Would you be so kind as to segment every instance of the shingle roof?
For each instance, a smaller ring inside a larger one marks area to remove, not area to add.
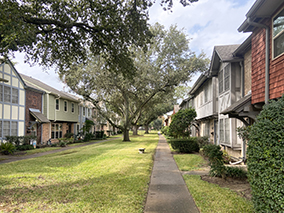
[[[62,92],[40,81],[31,77],[27,76],[23,74],[20,74],[20,75],[27,86],[35,89],[44,91],[48,93],[55,94],[53,95],[59,96],[68,100],[70,100],[76,102],[81,102],[75,98],[74,98],[69,95],[68,95],[64,92]]]
[[[245,96],[239,100],[223,111],[222,110],[221,114],[226,114],[233,113],[237,111],[242,108],[245,104],[251,101],[251,94],[249,94]]]
[[[235,58],[234,56],[233,58],[233,53],[240,45],[238,44],[236,45],[229,45],[215,46],[214,48],[217,53],[222,61],[227,61],[234,60]]]

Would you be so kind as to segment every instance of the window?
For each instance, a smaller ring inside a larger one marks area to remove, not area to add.
[[[229,118],[226,118],[225,121],[225,142],[226,144],[230,144],[230,124],[229,120],[230,122]]]
[[[0,137],[2,137],[2,121],[0,121]]]
[[[228,64],[224,69],[219,72],[218,80],[219,82],[219,94],[221,94],[221,93],[226,91],[230,89],[230,64]]]
[[[16,121],[12,121],[11,124],[11,136],[17,136],[18,134],[18,123]]]
[[[12,88],[12,103],[18,104],[18,89]]]
[[[3,88],[1,84],[0,87],[0,101],[3,101]]]
[[[223,143],[224,141],[224,130],[223,119],[221,119],[219,125],[220,123],[220,133],[219,138],[220,136],[220,142]]]
[[[89,107],[88,112],[89,110],[88,114],[90,118],[92,114],[91,113],[91,109]]]
[[[68,110],[68,105],[67,101],[64,101],[64,111],[67,112]]]
[[[221,70],[218,77],[219,87],[219,94],[223,92],[223,70]]]
[[[224,118],[226,119],[221,119],[220,122],[220,143],[227,144],[229,145],[230,143],[230,119],[228,118]]]
[[[284,52],[284,8],[281,12],[276,15],[273,19],[273,57],[275,58],[280,55]]]
[[[230,86],[230,69],[229,65],[227,65],[224,70],[224,91],[225,91],[229,90]]]
[[[71,103],[71,112],[74,113],[75,111],[75,107],[74,103]]]
[[[10,121],[3,121],[3,137],[10,136]]]
[[[83,107],[83,116],[85,116],[85,107]]]
[[[52,124],[51,138],[62,138],[62,124]]]
[[[59,104],[59,99],[56,99],[56,104],[55,102],[56,107],[56,110],[59,110],[60,105]]]
[[[4,86],[4,102],[11,102],[11,88],[7,86]]]
[[[204,90],[204,99],[205,103],[208,102],[208,85],[209,84],[205,85]]]
[[[204,122],[203,136],[209,136],[210,138],[210,122],[206,122],[205,124]]]

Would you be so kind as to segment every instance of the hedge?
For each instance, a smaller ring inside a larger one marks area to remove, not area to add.
[[[284,212],[284,137],[284,96],[277,101],[271,101],[269,104],[265,105],[263,109],[257,118],[257,120],[248,130],[248,148],[247,152],[248,156],[248,171],[249,181],[251,185],[253,198],[254,207],[256,212]]]
[[[196,138],[189,138],[187,139],[173,139],[169,140],[170,144],[171,144],[172,148],[182,153],[188,153],[199,152],[199,146]]]

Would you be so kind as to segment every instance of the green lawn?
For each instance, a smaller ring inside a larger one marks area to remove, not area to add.
[[[132,142],[121,142],[121,139],[110,141],[78,148],[38,158],[0,165],[0,212],[110,212],[143,212],[144,203],[146,198],[153,160],[153,156],[158,140],[158,134],[150,134],[150,135],[131,138]],[[139,154],[137,149],[141,147],[147,148],[145,154]]]
[[[226,188],[222,188],[215,184],[209,183],[205,181],[201,180],[200,176],[196,175],[183,175],[184,179],[192,196],[193,196],[195,203],[202,213],[248,213],[253,212],[253,206],[252,202],[241,197],[231,190]],[[182,155],[173,155],[180,170],[187,171],[194,170],[198,170],[200,166],[204,165],[205,161],[203,159],[200,155],[192,154],[186,154]]]
[[[178,154],[173,156],[179,168],[179,170],[183,171],[200,170],[202,166],[207,166],[208,163],[200,155],[194,154],[181,154],[183,155]]]

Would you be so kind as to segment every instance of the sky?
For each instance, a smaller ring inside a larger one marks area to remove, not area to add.
[[[239,33],[237,30],[239,26],[243,23],[246,14],[256,0],[200,0],[184,8],[179,2],[179,0],[174,0],[174,5],[171,12],[169,11],[164,11],[159,4],[159,0],[156,0],[156,4],[149,10],[150,24],[158,22],[167,28],[172,25],[177,25],[178,29],[183,29],[191,40],[190,45],[191,50],[198,54],[204,51],[209,59],[211,58],[213,47],[219,45],[240,44],[250,35],[246,33]],[[24,59],[24,54],[16,53],[15,58],[11,60],[18,63],[14,66],[19,73],[25,74],[41,81],[59,90],[62,90],[68,92],[68,88],[60,81],[57,74],[53,68],[48,69],[36,65],[31,67]],[[189,84],[189,86],[193,85],[198,76],[197,74]]]

